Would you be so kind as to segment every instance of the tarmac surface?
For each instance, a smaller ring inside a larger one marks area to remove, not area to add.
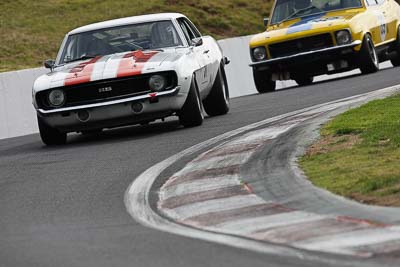
[[[72,135],[67,145],[62,147],[48,148],[43,146],[38,135],[33,135],[0,141],[0,266],[167,266],[312,266],[319,266],[315,263],[297,259],[268,255],[178,236],[143,227],[130,217],[124,204],[124,193],[133,180],[144,171],[159,162],[187,148],[221,134],[265,119],[315,105],[400,84],[399,69],[391,68],[367,76],[355,75],[344,78],[320,82],[308,87],[294,87],[263,95],[254,95],[232,99],[231,112],[226,116],[207,118],[201,127],[186,129],[180,127],[175,119],[144,126],[136,126],[107,131],[95,136]]]

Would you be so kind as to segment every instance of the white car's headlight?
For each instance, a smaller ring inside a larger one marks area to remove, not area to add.
[[[164,76],[160,75],[153,75],[149,80],[149,86],[151,90],[156,91],[161,91],[165,89],[166,85],[166,79]]]
[[[49,104],[54,107],[59,107],[65,104],[66,97],[64,91],[59,89],[57,89],[49,92],[48,97]]]
[[[351,33],[347,30],[336,31],[336,39],[337,45],[341,45],[350,44],[352,42],[352,38]]]
[[[253,56],[256,61],[261,61],[266,59],[267,57],[266,51],[265,47],[258,47],[254,49],[253,50]]]

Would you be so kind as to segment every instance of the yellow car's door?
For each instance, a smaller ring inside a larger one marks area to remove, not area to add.
[[[398,5],[393,1],[395,0],[377,0],[378,4],[382,6],[381,7],[383,13],[385,17],[387,28],[386,41],[392,41],[397,38],[397,34],[398,28],[397,30],[398,21],[397,23],[398,18],[398,14],[397,14],[395,5]]]
[[[386,19],[384,12],[382,8],[383,7],[383,3],[381,0],[381,4],[378,4],[377,0],[366,0],[366,2],[369,14],[370,19],[367,23],[371,26],[369,28],[371,33],[374,44],[377,46],[381,44],[387,40],[387,34],[388,30],[387,26]]]

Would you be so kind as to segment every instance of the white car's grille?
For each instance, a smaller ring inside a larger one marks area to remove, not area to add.
[[[142,95],[147,93],[151,93],[148,82],[152,74],[143,75],[137,76],[92,82],[74,86],[69,86],[58,88],[64,90],[66,95],[66,102],[63,107],[70,107],[88,104],[98,103],[117,99],[121,99],[138,95]],[[47,100],[48,92],[54,89],[49,89],[51,90],[44,91],[37,94],[37,102],[42,109],[47,110],[52,109]],[[177,77],[175,72],[166,72],[162,73],[156,73],[164,75],[167,79],[167,85],[165,90],[169,90],[177,86]]]

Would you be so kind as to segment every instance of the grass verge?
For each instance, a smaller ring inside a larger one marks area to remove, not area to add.
[[[315,185],[326,189],[340,195],[365,203],[386,206],[395,206],[400,207],[400,94],[386,99],[371,102],[361,107],[347,112],[337,117],[324,126],[321,130],[321,139],[309,148],[306,154],[300,160],[300,165],[308,177]]]
[[[240,36],[261,32],[263,28],[262,18],[270,13],[271,1],[257,0],[250,1],[244,0],[226,0],[222,1],[206,0],[201,1],[193,0],[133,0],[129,1],[123,0],[43,0],[39,1],[25,0],[0,0],[0,72],[42,66],[42,62],[46,59],[55,57],[60,44],[65,34],[76,27],[100,21],[143,14],[166,12],[180,12],[186,14],[200,29],[205,34],[210,34],[217,38]]]

